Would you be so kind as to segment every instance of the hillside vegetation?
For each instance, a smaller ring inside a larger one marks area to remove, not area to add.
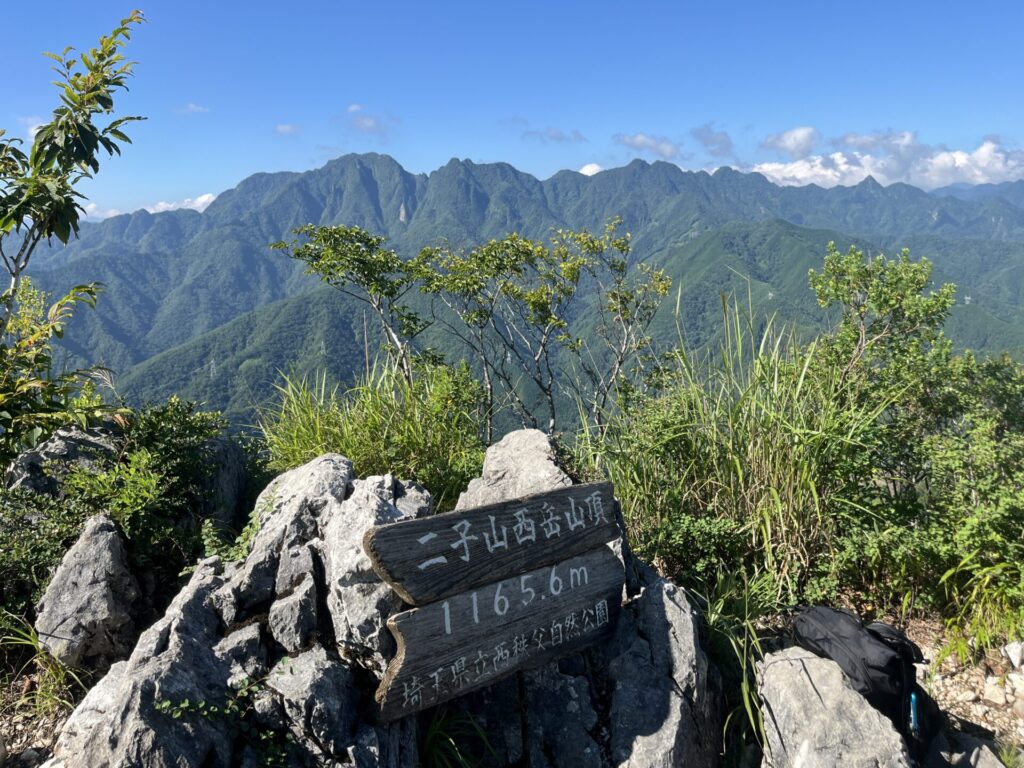
[[[408,173],[389,156],[347,155],[309,173],[257,174],[224,193],[205,211],[138,212],[82,226],[81,237],[66,248],[38,251],[34,274],[37,284],[53,294],[94,279],[106,285],[106,296],[96,312],[79,314],[62,343],[74,364],[103,363],[113,369],[132,403],[158,399],[168,390],[158,382],[188,380],[201,363],[218,366],[213,350],[230,349],[233,361],[249,360],[251,366],[314,373],[308,352],[243,328],[273,324],[280,300],[302,295],[309,304],[324,300],[298,266],[267,248],[301,225],[355,225],[385,236],[398,252],[410,257],[426,246],[466,247],[514,232],[543,240],[555,228],[599,230],[610,218],[622,217],[638,258],[663,267],[675,282],[686,339],[699,347],[719,339],[719,293],[749,288],[754,309],[814,331],[826,328],[802,280],[830,241],[855,243],[869,254],[907,247],[933,261],[937,279],[957,282],[960,299],[949,315],[954,337],[962,347],[1019,354],[1024,348],[1024,276],[1019,267],[1024,239],[1024,210],[1012,184],[970,196],[932,195],[903,184],[883,188],[870,179],[852,188],[778,187],[758,175],[722,169],[713,174],[686,172],[671,164],[637,162],[588,177],[565,170],[542,182],[505,164],[482,165],[456,159],[428,175]],[[252,424],[254,406],[273,392],[266,376],[241,376],[213,384],[195,377],[180,392]],[[357,355],[337,365],[338,381],[352,383],[352,373],[364,368],[361,314],[349,308],[351,330],[337,344]],[[666,308],[654,325],[656,338],[675,339],[677,316]],[[311,313],[299,321],[311,339],[323,331],[322,315]]]

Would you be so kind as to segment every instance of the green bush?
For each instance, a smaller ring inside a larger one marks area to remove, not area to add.
[[[199,509],[203,501],[203,488],[211,470],[211,439],[222,433],[225,423],[218,413],[198,411],[196,404],[173,397],[163,404],[147,406],[124,417],[124,435],[118,440],[119,454],[89,467],[75,467],[62,479],[62,495],[80,508],[106,512],[114,518],[125,535],[131,560],[136,567],[154,571],[160,584],[176,585],[181,571],[205,552]]]
[[[77,538],[87,517],[93,512],[76,501],[62,500],[24,490],[1,490],[0,495],[0,561],[0,609],[19,617],[32,615],[35,604],[41,597],[52,573],[66,551]],[[4,628],[0,626],[0,634],[4,634]]]
[[[786,332],[776,332],[770,323],[759,333],[735,306],[728,307],[728,329],[720,358],[698,364],[682,349],[669,361],[667,384],[661,392],[637,398],[610,419],[604,441],[585,433],[580,448],[615,483],[634,548],[686,583],[707,582],[715,573],[746,567],[750,574],[773,573],[779,599],[797,600],[819,562],[831,560],[838,534],[849,517],[861,513],[856,490],[871,474],[864,455],[876,429],[879,408],[850,405],[839,378],[817,377],[809,373],[818,353],[816,347],[801,348]]]
[[[64,328],[79,303],[94,306],[98,290],[95,285],[78,286],[47,308],[48,295],[34,288],[29,279],[24,278],[13,299],[14,311],[0,336],[0,461],[5,467],[22,451],[35,445],[58,427],[70,422],[86,425],[89,419],[105,410],[98,399],[90,394],[88,370],[54,371],[52,343],[62,337]]]
[[[855,248],[843,255],[830,246],[822,274],[810,273],[821,307],[840,309],[836,327],[804,345],[788,334],[759,330],[733,306],[727,311],[725,340],[719,358],[697,362],[687,349],[676,350],[649,389],[611,418],[605,440],[585,430],[578,448],[593,472],[606,474],[615,484],[635,548],[672,576],[707,590],[719,573],[742,573],[748,581],[770,577],[779,601],[853,601],[863,611],[903,615],[921,608],[947,616],[953,651],[969,656],[1024,632],[1024,369],[1008,357],[979,361],[969,353],[956,357],[942,327],[953,297],[952,285],[929,293],[931,268],[927,261],[865,259]]]
[[[388,473],[420,483],[432,493],[438,508],[450,508],[470,479],[481,472],[484,447],[481,440],[482,389],[467,365],[451,366],[420,365],[411,384],[396,365],[378,367],[363,382],[339,396],[337,389],[329,389],[323,376],[311,384],[305,379],[286,377],[279,387],[279,402],[259,415],[260,427],[269,450],[271,469],[284,470],[299,466],[326,452],[337,452],[351,459],[359,476]]]

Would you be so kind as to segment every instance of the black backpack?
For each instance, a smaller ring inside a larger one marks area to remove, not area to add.
[[[890,719],[907,744],[911,756],[918,760],[923,759],[933,738],[941,728],[943,715],[934,701],[917,683],[914,665],[923,661],[923,656],[918,646],[895,628],[882,622],[874,622],[866,625],[853,613],[821,606],[804,608],[794,617],[793,628],[795,641],[800,647],[836,662],[854,687],[876,709]]]

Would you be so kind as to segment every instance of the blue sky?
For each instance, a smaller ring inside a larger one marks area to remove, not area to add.
[[[563,168],[588,172],[622,165],[637,157],[698,169],[726,165],[762,172],[780,183],[852,184],[870,173],[883,183],[906,181],[925,187],[1024,178],[1024,3],[862,2],[527,2],[237,2],[168,0],[142,8],[148,19],[127,48],[138,64],[129,93],[119,98],[118,113],[146,115],[147,122],[131,127],[135,143],[85,187],[93,217],[142,207],[197,206],[254,172],[311,169],[342,153],[374,151],[390,154],[412,172],[428,172],[457,156],[479,162],[505,161],[542,179]],[[54,108],[57,98],[42,51],[89,47],[132,7],[121,3],[48,1],[5,6],[3,60],[8,74],[0,110],[0,127],[24,136]]]

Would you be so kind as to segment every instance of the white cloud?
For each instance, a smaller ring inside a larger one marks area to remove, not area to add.
[[[820,137],[818,131],[812,126],[799,126],[789,130],[774,134],[770,134],[762,143],[762,147],[778,150],[787,154],[794,160],[798,160],[811,154]]]
[[[908,131],[889,131],[866,134],[847,134],[834,140],[835,151],[827,154],[812,155],[787,162],[772,162],[753,165],[752,170],[760,172],[777,183],[787,185],[818,184],[822,186],[849,185],[858,183],[870,175],[883,185],[903,182],[927,189],[958,183],[996,183],[1024,178],[1024,151],[1005,148],[997,137],[987,137],[973,150],[963,150],[918,143],[915,133]]]
[[[384,126],[378,118],[373,116],[360,114],[355,116],[351,119],[352,125],[358,130],[363,133],[372,134],[379,134],[384,132]]]
[[[115,208],[105,209],[101,209],[96,203],[90,202],[83,206],[86,219],[97,221],[123,214],[123,211]]]
[[[617,134],[613,136],[613,140],[636,151],[655,155],[665,160],[672,160],[680,155],[680,146],[664,137],[654,136],[640,132],[635,134]]]
[[[559,143],[585,143],[589,140],[578,130],[574,129],[568,132],[549,126],[543,130],[537,129],[529,129],[523,132],[523,138],[534,138],[545,143],[549,141]]]
[[[691,135],[704,146],[708,153],[713,157],[725,157],[734,156],[734,146],[730,135],[724,130],[718,131],[714,130],[713,124],[709,122],[690,130]]]
[[[192,115],[210,113],[210,108],[191,102],[188,103],[177,111],[181,114]]]
[[[587,163],[579,169],[579,173],[586,176],[592,176],[603,170],[602,166],[596,163]]]
[[[26,117],[21,117],[17,118],[18,122],[25,131],[25,136],[29,142],[33,141],[36,133],[46,122],[43,118],[36,116],[30,116]]]
[[[275,125],[275,133],[283,136],[294,135],[300,132],[300,127],[296,124],[284,123]]]
[[[380,117],[367,113],[363,105],[356,103],[352,103],[345,109],[349,116],[349,123],[358,131],[365,134],[382,136],[387,133],[388,127]]]
[[[151,213],[158,213],[172,210],[185,209],[192,209],[200,212],[204,210],[216,199],[216,195],[210,193],[206,193],[194,198],[187,198],[183,200],[174,202],[166,202],[162,201],[150,206],[146,206],[144,209]]]

